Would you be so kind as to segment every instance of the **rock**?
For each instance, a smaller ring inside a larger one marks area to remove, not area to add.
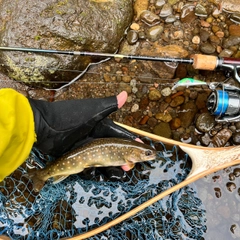
[[[201,29],[200,32],[200,38],[202,42],[203,42],[207,41],[210,35],[210,34],[207,30]]]
[[[196,6],[195,11],[195,15],[199,17],[204,17],[205,19],[208,15],[206,8],[202,5],[198,3]]]
[[[171,95],[172,91],[170,88],[171,87],[167,87],[161,90],[161,92],[162,96],[166,97]]]
[[[194,102],[193,101],[189,101],[189,102],[183,104],[180,109],[179,116],[179,117],[181,121],[181,126],[185,128],[189,127],[192,123],[194,118],[197,111],[197,108]]]
[[[181,17],[180,15],[181,22],[185,23],[190,22],[191,22],[196,18],[194,10],[195,9],[195,5],[191,4],[188,4],[184,5],[181,11]]]
[[[187,51],[183,48],[176,45],[171,45],[163,46],[159,45],[157,41],[151,45],[151,47],[146,48],[142,47],[139,51],[138,55],[148,56],[165,57],[182,58],[186,58],[188,55],[188,51]],[[155,71],[154,72],[160,77],[154,81],[161,83],[161,79],[171,79],[174,77],[176,69],[178,65],[174,63],[169,63],[154,61],[143,61],[144,66],[147,68],[147,72]]]
[[[153,132],[154,134],[167,138],[171,138],[172,134],[169,124],[164,122],[162,122],[158,124],[154,127]]]
[[[196,105],[198,109],[202,109],[206,108],[208,96],[209,95],[205,92],[201,93],[200,92],[197,96],[196,103]]]
[[[160,22],[160,17],[154,13],[148,10],[144,10],[146,11],[143,11],[140,17],[142,21],[148,24],[149,25],[153,25]]]
[[[172,7],[171,4],[167,3],[165,4],[164,4],[161,10],[159,16],[160,14],[160,17],[164,18],[170,16],[171,15],[173,10],[172,11]]]
[[[132,45],[136,43],[138,40],[138,33],[134,30],[130,30],[129,32],[128,30],[127,36],[127,40],[128,44]]]
[[[232,139],[234,143],[235,144],[239,145],[240,143],[240,132],[237,132],[232,135]]]
[[[177,97],[173,98],[170,104],[171,107],[175,107],[179,106],[184,103],[185,99],[184,96],[175,96]]]
[[[160,100],[161,96],[161,93],[158,91],[160,90],[154,89],[149,92],[149,96],[148,96],[151,101],[155,101]]]
[[[227,11],[234,12],[240,12],[240,4],[239,0],[222,0],[221,5],[222,5],[221,7]]]
[[[131,112],[137,112],[139,109],[139,105],[135,103],[135,105],[134,103],[131,109]]]
[[[48,0],[44,1],[31,1],[27,0],[17,1],[12,1],[10,5],[8,0],[1,0],[0,20],[1,30],[0,40],[2,46],[20,46],[33,48],[80,51],[105,52],[115,52],[119,47],[119,43],[127,27],[129,26],[132,19],[132,0],[120,1],[113,0],[112,2],[99,3],[94,1],[77,0],[62,1],[61,4],[57,1]],[[96,62],[103,59],[94,59],[91,57],[64,55],[46,54],[31,54],[20,52],[19,53],[6,51],[1,53],[0,62],[6,66],[1,70],[11,78],[25,82],[60,81],[65,82],[71,80],[80,73],[76,71],[64,71],[64,69],[68,69],[82,71],[92,62]]]
[[[223,47],[226,48],[228,48],[232,46],[237,45],[240,43],[240,36],[230,36],[226,39],[224,39],[223,43]]]
[[[181,125],[181,121],[180,118],[175,118],[171,120],[170,125],[171,129],[174,130],[178,129]]]
[[[228,141],[231,137],[232,136],[232,132],[228,129],[224,129],[220,130],[213,138],[212,141],[214,146],[217,147],[224,147]]]
[[[211,54],[215,52],[215,47],[211,44],[207,42],[206,43],[202,43],[200,46],[200,48],[201,52],[207,54]]]
[[[166,2],[164,1],[166,0],[157,0],[155,4],[156,9],[161,9]]]
[[[233,24],[229,26],[229,34],[232,36],[236,36],[240,37],[240,26],[238,25]]]
[[[160,36],[163,31],[163,27],[161,25],[157,25],[155,26],[154,26],[150,28],[148,28],[146,32],[146,36],[149,40],[153,42],[159,39]]]
[[[210,113],[206,112],[207,113],[203,113],[199,115],[196,121],[196,127],[200,132],[204,132],[206,133],[210,131],[214,126],[215,124],[215,120],[214,118]]]
[[[164,113],[158,113],[155,115],[156,119],[164,122],[169,122],[173,119],[172,118],[171,114],[167,112],[162,112]]]

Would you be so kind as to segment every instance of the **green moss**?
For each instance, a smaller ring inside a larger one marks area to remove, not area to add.
[[[42,37],[38,35],[37,34],[34,38],[35,41],[39,41]]]

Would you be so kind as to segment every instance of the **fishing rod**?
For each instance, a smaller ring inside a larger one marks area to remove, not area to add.
[[[106,53],[93,52],[79,51],[57,50],[45,49],[27,48],[21,47],[8,47],[0,46],[0,51],[14,51],[31,52],[36,53],[59,54],[65,55],[84,56],[91,56],[109,58],[122,58],[136,60],[157,61],[164,62],[181,63],[192,64],[194,69],[205,70],[210,70],[210,71],[219,69],[220,70],[226,70],[231,73],[232,77],[240,83],[240,76],[237,74],[240,69],[240,58],[227,58],[223,57],[223,58],[215,56],[209,55],[198,54],[194,54],[189,58],[174,58],[168,57],[146,56],[140,56],[130,55]]]

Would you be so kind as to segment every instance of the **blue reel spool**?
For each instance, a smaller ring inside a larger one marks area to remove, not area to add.
[[[216,97],[216,103],[215,108],[213,114],[213,115],[220,116],[224,115],[227,111],[229,102],[229,97],[228,92],[222,90],[218,90],[215,92],[217,96]]]

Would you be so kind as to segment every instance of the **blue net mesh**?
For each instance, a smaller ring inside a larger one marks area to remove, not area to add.
[[[91,175],[86,179],[74,174],[58,184],[47,183],[40,193],[35,193],[32,188],[32,183],[24,175],[29,168],[36,168],[43,167],[46,162],[53,160],[51,157],[42,155],[34,148],[29,159],[10,176],[1,183],[0,200],[0,234],[7,235],[15,240],[22,239],[59,239],[65,237],[71,237],[98,227],[114,219],[185,179],[190,169],[189,159],[175,147],[168,149],[162,143],[153,143],[158,150],[158,158],[154,161],[137,164],[133,170],[125,174],[121,179],[113,181],[100,174]],[[90,239],[140,239],[202,239],[206,228],[206,219],[204,207],[193,186],[186,186],[152,205],[131,218]]]

